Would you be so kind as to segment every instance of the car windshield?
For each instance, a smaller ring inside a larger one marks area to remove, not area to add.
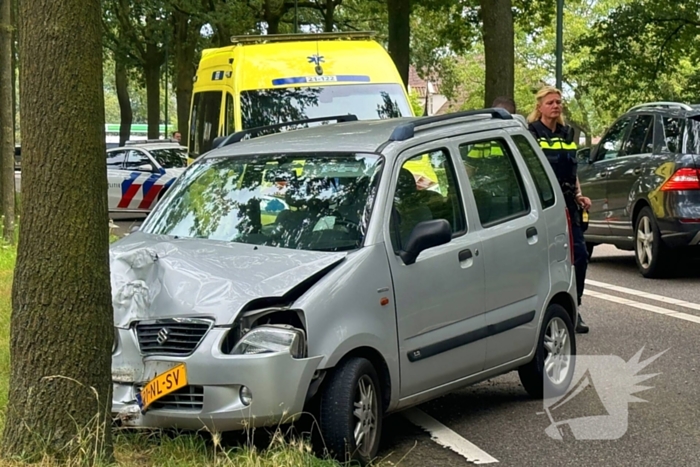
[[[411,115],[410,107],[400,85],[388,84],[362,84],[360,85],[339,85],[312,87],[297,87],[248,91],[241,92],[242,127],[245,129],[320,117],[326,117],[352,114],[361,120],[393,118]]]
[[[183,168],[187,166],[187,152],[185,148],[170,148],[166,149],[160,149],[148,150],[161,166],[166,169],[171,168]]]
[[[322,251],[341,251],[357,249],[362,245],[382,164],[382,157],[370,154],[295,154],[291,155],[267,155],[204,160],[189,169],[171,189],[166,202],[160,203],[142,228],[146,233],[227,241],[285,248]]]

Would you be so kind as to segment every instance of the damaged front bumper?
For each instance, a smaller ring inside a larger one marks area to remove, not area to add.
[[[253,427],[269,426],[296,420],[303,410],[309,388],[314,379],[321,356],[302,359],[294,359],[289,352],[272,353],[256,355],[226,355],[221,352],[220,343],[228,330],[224,328],[212,328],[194,352],[186,357],[153,356],[141,357],[133,330],[119,329],[120,345],[113,356],[113,393],[112,414],[123,426],[184,429],[189,430],[207,429],[213,432],[232,431]],[[143,413],[135,398],[141,387],[156,376],[181,363],[186,364],[187,386],[157,401]],[[243,385],[247,388],[246,395],[252,397],[247,406],[241,395]]]

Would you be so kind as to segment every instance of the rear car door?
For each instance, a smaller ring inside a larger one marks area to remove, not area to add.
[[[538,322],[535,318],[549,292],[548,241],[547,226],[535,194],[536,190],[516,146],[505,132],[499,131],[481,135],[478,141],[466,140],[457,143],[468,174],[470,187],[477,207],[485,271],[485,322],[488,331],[485,368],[490,368],[526,355],[531,349],[536,335]],[[477,151],[483,154],[486,147],[491,147],[486,157],[477,158],[469,157]]]
[[[607,187],[608,180],[611,167],[615,165],[617,157],[623,149],[623,143],[630,128],[631,117],[623,117],[615,122],[609,129],[591,153],[591,158],[588,163],[578,163],[578,175],[583,195],[590,198],[592,205],[589,211],[589,226],[585,236],[602,236],[607,237],[612,234],[608,220],[611,216]]]
[[[629,210],[630,205],[637,195],[634,191],[653,152],[653,138],[654,116],[644,114],[635,116],[628,135],[623,142],[622,148],[608,168],[606,193],[607,193],[609,217],[608,221],[612,236],[632,236],[633,232],[631,214]]]
[[[385,235],[391,271],[394,283],[399,341],[402,398],[428,390],[482,370],[485,356],[485,341],[480,334],[484,329],[484,274],[482,249],[478,232],[470,229],[465,214],[462,186],[456,173],[455,159],[447,146],[437,146],[433,144],[411,149],[399,159],[392,176],[393,201]],[[450,223],[453,235],[449,243],[424,250],[414,264],[406,265],[398,254],[405,245],[410,233],[418,223],[435,219],[445,219]]]

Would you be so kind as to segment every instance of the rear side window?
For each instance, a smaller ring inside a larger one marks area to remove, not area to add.
[[[222,92],[218,91],[203,92],[195,93],[193,101],[190,130],[189,149],[193,157],[195,158],[207,152],[211,149],[213,141],[218,135],[219,124],[222,101]]]
[[[495,139],[460,145],[460,154],[465,165],[474,195],[481,224],[486,228],[525,215],[529,212],[529,202],[518,170],[512,155],[504,141],[500,139]]]
[[[552,185],[543,165],[529,141],[523,135],[514,135],[513,139],[526,164],[535,184],[543,209],[553,206],[555,202],[554,191]]]
[[[653,117],[649,115],[639,115],[633,123],[628,139],[624,144],[624,155],[648,154],[652,152],[653,142]]]
[[[664,131],[662,142],[662,151],[665,152],[677,153],[681,151],[682,145],[683,123],[683,119],[679,118],[663,117],[662,120],[663,131]]]

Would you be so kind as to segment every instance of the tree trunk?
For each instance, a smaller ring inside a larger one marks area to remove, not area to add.
[[[334,26],[334,17],[335,9],[337,5],[336,0],[326,0],[326,8],[324,12],[324,32],[333,32]]]
[[[279,27],[281,19],[285,12],[285,4],[284,0],[265,0],[264,5],[264,19],[268,26],[267,31],[268,34],[279,34]]]
[[[193,77],[196,73],[195,54],[198,35],[202,24],[189,16],[179,12],[174,12],[174,30],[175,42],[174,46],[175,84],[176,91],[178,130],[181,134],[183,139],[182,144],[187,144],[189,129],[188,123],[193,86]]]
[[[514,24],[511,0],[480,0],[481,10],[480,14],[483,24],[483,37],[485,52],[485,107],[491,107],[494,100],[499,96],[514,97]]]
[[[148,139],[158,139],[160,134],[159,130],[160,120],[160,74],[161,62],[158,56],[157,46],[149,43],[147,46],[146,62],[144,65],[144,72],[146,84],[147,104],[147,116],[148,124],[147,135]]]
[[[23,121],[22,224],[13,283],[10,350],[11,367],[7,413],[0,451],[2,455],[40,458],[43,454],[75,464],[94,465],[95,458],[113,460],[110,415],[112,393],[111,372],[111,349],[113,342],[113,322],[109,273],[107,191],[104,125],[101,0],[22,0],[19,9],[19,46],[21,67],[20,106]]]
[[[13,52],[12,1],[5,0],[0,3],[0,143],[0,180],[2,213],[4,217],[3,224],[3,239],[9,243],[14,243],[15,213],[14,142],[13,71]]]
[[[408,86],[408,81],[410,57],[410,24],[411,0],[388,0],[388,14],[389,18],[388,31],[388,51],[394,62],[405,86]]]
[[[130,137],[131,133],[131,127],[133,120],[133,115],[128,88],[128,79],[125,61],[119,54],[115,54],[115,77],[116,89],[120,110],[120,126],[119,145],[124,146],[126,142]]]

